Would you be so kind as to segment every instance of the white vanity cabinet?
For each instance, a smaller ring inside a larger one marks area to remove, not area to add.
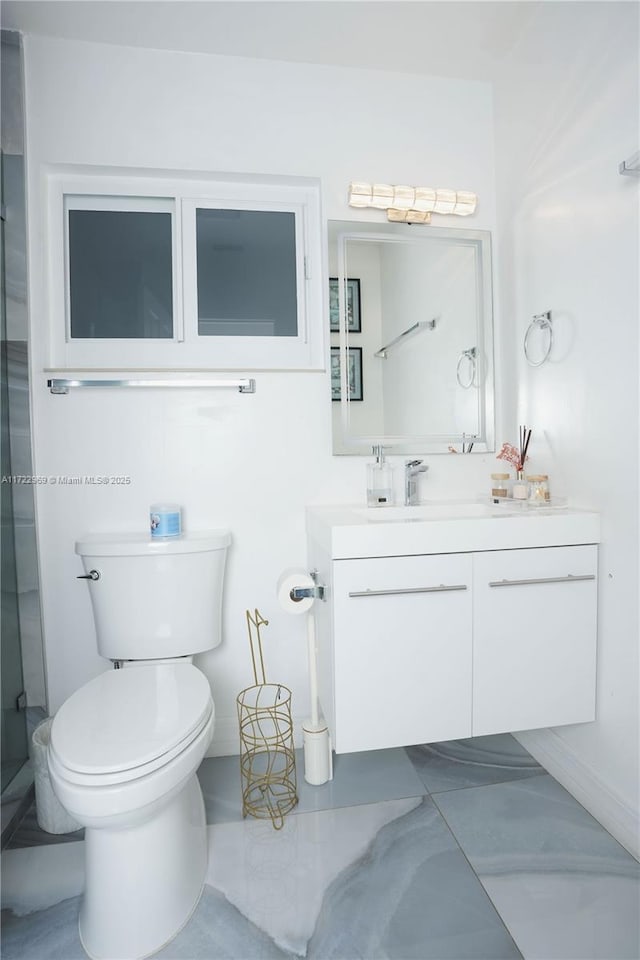
[[[524,730],[593,720],[595,715],[596,630],[597,606],[597,546],[581,545],[475,553],[473,559],[473,735],[480,735],[512,730]]]
[[[450,521],[433,509],[433,519],[415,519],[415,513],[372,511],[350,508],[310,508],[308,516],[309,562],[326,588],[325,600],[315,604],[320,705],[337,754],[591,721],[595,718],[598,544],[600,527],[597,514],[574,510],[505,514],[470,510],[462,521],[459,506]]]
[[[335,702],[334,745],[338,753],[405,745],[411,743],[471,736],[472,632],[471,555],[440,555],[367,559],[339,560],[333,564],[332,602],[333,608],[333,678]]]

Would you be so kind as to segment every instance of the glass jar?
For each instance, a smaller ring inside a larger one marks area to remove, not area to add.
[[[498,502],[508,496],[508,489],[509,473],[491,473],[491,498],[493,502]]]
[[[528,484],[525,480],[523,472],[523,471],[516,471],[516,476],[512,486],[511,494],[513,499],[522,501],[526,501],[528,499],[529,491]]]
[[[530,504],[539,505],[549,504],[550,496],[548,480],[548,475],[530,475],[527,477],[528,489],[528,500]]]

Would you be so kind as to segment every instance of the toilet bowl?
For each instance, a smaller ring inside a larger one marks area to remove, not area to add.
[[[79,920],[80,937],[87,953],[94,958],[141,958],[156,952],[177,933],[189,918],[201,895],[207,866],[207,843],[204,804],[195,772],[211,741],[215,712],[206,676],[189,663],[143,665],[134,670],[114,670],[101,674],[74,693],[59,710],[52,725],[49,764],[52,786],[63,805],[85,829],[86,859],[85,894]]]

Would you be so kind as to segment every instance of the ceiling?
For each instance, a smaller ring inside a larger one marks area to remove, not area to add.
[[[0,15],[3,28],[56,37],[134,46],[287,61],[486,80],[493,79],[515,49],[530,20],[542,6],[557,5],[553,0],[382,0],[195,0],[133,0],[3,0]]]

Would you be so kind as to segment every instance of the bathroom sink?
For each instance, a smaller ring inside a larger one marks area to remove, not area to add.
[[[414,521],[450,520],[488,517],[496,515],[495,509],[488,504],[469,502],[453,503],[428,503],[410,506],[388,507],[377,507],[354,511],[369,522],[380,523]]]
[[[570,507],[528,509],[521,504],[493,504],[470,500],[466,501],[432,501],[413,506],[365,507],[360,504],[308,507],[307,512],[307,528],[309,536],[333,559],[343,559],[512,549],[600,542],[600,522],[597,513]]]

